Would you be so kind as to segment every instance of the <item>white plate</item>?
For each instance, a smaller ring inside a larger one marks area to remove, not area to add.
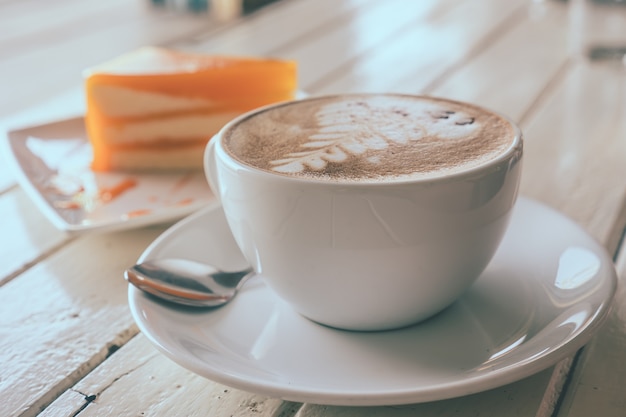
[[[92,150],[85,131],[83,118],[76,118],[8,132],[5,150],[19,183],[49,219],[60,229],[72,233],[78,233],[97,230],[106,231],[123,229],[179,219],[205,206],[217,203],[201,171],[169,174],[130,174],[93,172],[90,168]]]
[[[193,310],[160,303],[129,286],[129,301],[132,313],[141,330],[166,356],[195,373],[236,388],[292,401],[342,405],[383,405],[423,402],[455,397],[486,390],[518,380],[551,366],[586,343],[605,317],[616,287],[616,277],[613,264],[603,248],[570,220],[538,203],[521,198],[515,210],[510,228],[492,263],[466,294],[448,309],[431,319],[409,328],[384,332],[349,332],[324,327],[303,318],[274,296],[261,280],[251,280],[232,303],[216,310]],[[198,212],[169,229],[144,252],[141,258],[182,257],[209,262],[225,268],[235,268],[246,265],[227,228],[221,208]]]

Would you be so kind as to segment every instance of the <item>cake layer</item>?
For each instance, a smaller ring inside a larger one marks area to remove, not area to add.
[[[89,93],[90,104],[94,111],[101,112],[103,116],[115,118],[126,117],[134,118],[154,114],[159,114],[172,112],[193,111],[220,107],[220,101],[215,99],[180,97],[155,92],[143,91],[120,86],[99,84],[91,86]]]
[[[289,61],[261,58],[248,58],[199,55],[152,47],[145,47],[85,71],[85,84],[87,107],[86,126],[93,150],[92,169],[99,171],[126,170],[201,168],[203,150],[209,140],[226,123],[244,112],[266,105],[295,98],[296,86],[296,63]]]
[[[202,140],[206,142],[225,124],[240,114],[240,112],[226,112],[213,114],[180,114],[113,124],[106,124],[100,127],[96,136],[101,135],[101,141],[114,147],[128,145],[147,145],[152,144],[156,146],[166,143],[183,143]]]
[[[262,58],[215,56],[187,53],[154,47],[145,47],[85,71],[88,91],[91,86],[104,85],[115,85],[143,91],[157,92],[178,97],[189,97],[213,99],[229,99],[240,97],[281,93],[285,95],[293,94],[296,89],[296,64],[292,61]]]
[[[270,93],[263,95],[248,95],[241,97],[234,96],[223,99],[190,98],[168,95],[163,93],[143,91],[112,85],[95,85],[90,87],[88,102],[88,109],[99,117],[115,119],[107,122],[113,123],[117,120],[122,120],[151,117],[163,115],[176,114],[183,112],[194,113],[225,112],[238,113],[267,104],[287,100],[293,98],[293,93]]]

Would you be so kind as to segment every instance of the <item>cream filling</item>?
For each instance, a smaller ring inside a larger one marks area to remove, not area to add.
[[[228,112],[208,115],[181,115],[114,125],[109,125],[103,128],[103,135],[109,145],[117,145],[130,144],[137,145],[148,145],[163,142],[193,142],[205,137],[207,141],[228,122],[242,112]]]
[[[189,111],[203,109],[210,109],[221,104],[216,101],[199,98],[191,98],[179,97],[153,92],[135,90],[117,86],[101,85],[97,85],[90,90],[90,94],[94,102],[98,103],[98,109],[104,113],[107,117],[135,117],[159,113],[163,113],[181,111]]]

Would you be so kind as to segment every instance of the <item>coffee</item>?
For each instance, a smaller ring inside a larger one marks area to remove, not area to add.
[[[223,143],[227,152],[243,164],[276,174],[341,182],[348,181],[383,182],[416,178],[432,178],[464,171],[491,161],[509,150],[515,141],[516,131],[510,122],[498,115],[475,105],[443,99],[395,94],[359,94],[312,98],[278,105],[242,119],[225,132]]]

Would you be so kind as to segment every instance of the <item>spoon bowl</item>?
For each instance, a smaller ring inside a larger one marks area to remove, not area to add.
[[[124,273],[125,279],[132,285],[145,292],[167,301],[177,304],[196,307],[219,307],[229,302],[243,285],[254,273],[251,268],[239,271],[229,272],[222,271],[213,266],[190,260],[170,258],[146,261],[128,268]]]

